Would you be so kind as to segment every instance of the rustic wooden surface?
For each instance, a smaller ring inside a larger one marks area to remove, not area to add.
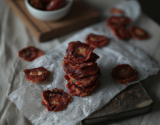
[[[133,110],[139,109],[140,108],[144,108],[146,106],[150,105],[152,102],[151,98],[148,95],[141,84],[139,83],[132,85],[128,87],[123,91],[120,93],[115,97],[107,104],[102,108],[96,111],[90,115],[87,119],[94,119],[100,117],[108,116],[110,115],[117,114],[125,112],[129,112]]]
[[[42,42],[68,33],[82,28],[95,23],[99,21],[99,13],[84,3],[84,2],[77,0],[74,1],[70,11],[69,12],[64,18],[58,21],[52,22],[54,21],[50,22],[41,21],[31,16],[31,15],[28,11],[25,5],[24,0],[6,0],[7,2],[15,13],[19,16],[25,25],[29,30],[35,37],[38,40],[36,41]]]

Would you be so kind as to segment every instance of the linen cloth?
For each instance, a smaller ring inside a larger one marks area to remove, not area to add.
[[[12,83],[13,73],[15,72],[15,68],[17,64],[18,56],[17,58],[17,53],[20,49],[29,45],[35,45],[43,50],[47,50],[54,47],[75,33],[72,33],[57,39],[51,40],[51,42],[39,44],[28,32],[25,28],[23,24],[19,19],[9,8],[2,0],[0,2],[0,39],[0,64],[1,68],[0,73],[0,93],[1,97],[0,106],[0,124],[5,125],[27,125],[31,124],[18,110],[13,103],[9,101],[6,97],[6,95],[8,88]],[[146,125],[158,125],[160,121],[159,117],[160,111],[159,112],[160,96],[159,92],[160,86],[159,87],[160,78],[160,73],[156,76],[152,76],[143,81],[143,85],[149,94],[153,99],[155,101],[155,105],[154,105],[151,113],[131,118],[121,122],[113,123],[113,125],[141,125],[139,124]],[[160,45],[160,38],[159,34],[160,30],[159,26],[153,21],[146,16],[143,13],[135,24],[143,28],[147,27],[149,32],[149,33],[155,31],[150,40],[145,41],[145,43],[137,40],[133,42],[131,40],[130,42],[132,45],[137,47],[144,51],[160,64],[160,57],[159,59],[160,50],[158,49]],[[116,3],[121,0],[116,0],[110,1],[104,0],[95,1],[97,0],[85,0],[90,4],[102,12],[105,8]],[[104,125],[109,123],[103,122]]]
[[[79,122],[85,118],[98,109],[99,109],[109,102],[114,96],[127,87],[125,84],[119,84],[112,79],[111,72],[113,68],[119,64],[128,64],[138,71],[138,78],[131,82],[127,84],[129,85],[135,83],[144,79],[150,75],[157,74],[159,68],[146,54],[134,47],[124,41],[123,41],[111,39],[108,45],[101,48],[100,49],[96,48],[94,52],[101,57],[97,61],[98,66],[100,67],[101,77],[99,78],[100,84],[99,88],[94,92],[90,95],[85,97],[78,97],[72,96],[73,100],[68,106],[66,110],[57,113],[51,112],[46,111],[45,107],[41,105],[42,95],[43,91],[49,89],[57,88],[65,90],[67,93],[67,88],[65,87],[67,82],[64,78],[65,73],[63,69],[62,62],[64,58],[66,51],[69,42],[79,40],[84,42],[87,35],[91,33],[97,34],[104,35],[109,38],[111,38],[110,29],[106,27],[106,21],[99,23],[84,29],[73,36],[56,47],[47,54],[41,57],[36,60],[28,67],[29,69],[34,68],[40,67],[42,66],[52,72],[51,78],[46,82],[42,84],[34,84],[27,81],[23,72],[26,67],[22,67],[19,74],[15,75],[14,81],[12,83],[12,90],[9,95],[9,99],[16,104],[17,108],[34,124],[36,125],[40,124],[45,125],[53,125],[51,124],[62,125],[64,124],[69,125],[73,125]]]

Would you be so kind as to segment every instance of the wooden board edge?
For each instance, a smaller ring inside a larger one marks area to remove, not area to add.
[[[91,117],[90,119],[89,115],[86,119],[87,120],[99,118],[106,117],[118,114],[129,112],[133,110],[135,110],[142,109],[151,105],[154,103],[153,101],[144,88],[141,83],[142,82],[139,82],[135,84],[139,84],[139,86],[141,86],[142,90],[143,88],[143,91],[148,97],[150,101],[150,103],[143,107],[139,107],[138,109],[138,107],[134,109],[127,111],[125,111],[118,113],[107,115],[95,117]],[[126,88],[118,94],[117,95],[117,96],[124,91],[126,91],[127,88]],[[111,100],[116,97],[116,96],[111,99]],[[107,102],[106,106],[108,104]],[[103,108],[103,107],[102,106],[102,108]]]
[[[58,37],[62,35],[64,35],[71,32],[81,29],[86,28],[84,27],[89,26],[91,25],[99,22],[100,20],[100,16],[98,12],[95,16],[95,17],[85,20],[81,21],[81,25],[77,25],[73,27],[74,26],[69,25],[60,29],[56,30],[57,31],[53,30],[47,33],[41,34],[40,38],[40,42],[44,42],[48,40],[52,39],[56,37]],[[76,24],[78,23],[77,21]],[[66,29],[68,30],[65,30]]]

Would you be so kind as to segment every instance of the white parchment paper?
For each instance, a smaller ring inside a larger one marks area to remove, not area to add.
[[[132,21],[132,22],[136,21],[139,16],[140,16],[141,12],[141,7],[138,1],[136,0],[128,0],[120,2],[119,3],[113,6],[108,8],[105,10],[103,15],[106,17],[109,17],[114,15],[119,16],[123,16],[119,14],[112,14],[110,13],[110,9],[115,8],[117,8],[123,11],[125,13],[122,15],[129,17]]]
[[[97,61],[99,67],[102,75],[99,79],[100,83],[99,88],[90,95],[82,98],[73,96],[73,100],[68,106],[65,110],[58,112],[48,112],[45,107],[41,105],[42,96],[42,92],[47,89],[52,89],[56,87],[60,89],[64,89],[64,91],[68,92],[66,86],[67,82],[64,78],[65,73],[62,66],[62,61],[64,57],[65,53],[67,47],[69,42],[74,41],[80,40],[80,41],[84,42],[86,37],[89,33],[92,33],[104,35],[108,37],[111,35],[109,29],[104,25],[106,25],[105,21],[85,29],[81,31],[54,49],[48,54],[41,57],[34,61],[28,68],[33,68],[42,66],[46,68],[52,72],[52,74],[49,80],[42,84],[34,84],[27,81],[23,72],[19,73],[22,75],[17,75],[15,79],[20,79],[21,86],[19,86],[15,89],[9,95],[9,99],[14,102],[17,107],[33,124],[37,125],[41,124],[42,125],[71,125],[75,124],[79,122],[85,118],[93,112],[100,108],[110,101],[113,97],[125,88],[126,88],[126,85],[119,84],[114,81],[111,76],[111,72],[114,67],[119,64],[128,64],[138,71],[138,78],[134,81],[129,83],[128,85],[135,83],[144,79],[151,75],[155,74],[159,71],[159,67],[144,53],[136,48],[135,48],[125,41],[119,41],[116,39],[112,38],[107,46],[99,49],[96,49],[93,51],[101,57]]]

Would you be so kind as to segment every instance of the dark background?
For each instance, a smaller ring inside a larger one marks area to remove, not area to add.
[[[160,0],[138,0],[141,5],[142,9],[142,11],[146,14],[156,22],[160,25]]]

